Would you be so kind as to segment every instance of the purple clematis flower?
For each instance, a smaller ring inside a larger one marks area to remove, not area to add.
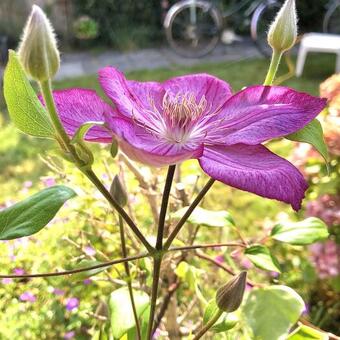
[[[94,91],[82,89],[74,89],[55,91],[54,95],[60,116],[68,134],[72,135],[80,125],[88,121],[104,121],[110,130],[99,127],[92,127],[86,135],[86,140],[111,143],[113,136],[117,139],[122,150],[132,159],[153,166],[163,166],[173,164],[194,158],[198,159],[203,170],[211,177],[236,188],[254,193],[261,196],[290,203],[296,211],[300,208],[307,185],[302,175],[291,163],[269,151],[262,143],[271,139],[281,137],[297,131],[313,120],[326,105],[326,100],[280,86],[251,86],[233,95],[230,86],[225,82],[215,77],[205,74],[190,75],[173,78],[162,83],[129,81],[119,71],[112,67],[107,67],[99,71],[100,83],[106,94],[113,102],[115,109],[101,99]]]

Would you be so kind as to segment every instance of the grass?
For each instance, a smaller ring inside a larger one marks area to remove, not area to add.
[[[193,66],[182,66],[174,65],[170,68],[164,68],[153,70],[144,70],[128,72],[127,78],[143,81],[148,81],[152,80],[159,81],[163,81],[168,78],[190,73],[195,73],[206,72],[216,76],[229,82],[235,91],[240,90],[242,87],[253,84],[262,84],[268,67],[268,60],[262,59],[253,59],[234,62],[206,63]],[[293,77],[283,84],[299,90],[304,91],[314,95],[318,95],[320,83],[334,72],[335,61],[335,57],[330,55],[311,54],[307,60],[303,76],[300,78]],[[55,88],[84,87],[93,88],[102,93],[99,85],[97,81],[97,75],[83,77],[67,80],[55,83]],[[279,68],[282,75],[288,71],[284,64]]]

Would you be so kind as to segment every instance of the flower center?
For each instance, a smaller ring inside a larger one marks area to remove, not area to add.
[[[207,100],[203,95],[197,103],[195,94],[189,92],[183,93],[178,93],[174,96],[167,92],[166,92],[163,98],[162,106],[163,112],[163,118],[166,125],[166,138],[177,143],[181,143],[186,141],[190,135],[190,132],[195,124],[207,107]]]

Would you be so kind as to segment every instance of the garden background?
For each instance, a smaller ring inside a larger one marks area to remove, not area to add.
[[[308,57],[304,74],[301,78],[292,77],[283,84],[299,90],[331,99],[330,109],[321,117],[331,157],[329,173],[323,160],[311,147],[283,140],[271,142],[270,148],[279,154],[286,157],[303,171],[310,184],[303,208],[299,213],[294,213],[289,206],[218,184],[211,191],[203,203],[205,209],[229,211],[243,237],[253,239],[261,237],[279,220],[295,221],[310,216],[320,217],[327,223],[331,235],[329,240],[306,247],[286,245],[273,242],[272,248],[281,266],[281,274],[258,270],[244,256],[217,248],[204,253],[232,270],[249,269],[252,279],[258,282],[284,283],[297,291],[306,303],[305,318],[321,329],[338,334],[340,327],[340,284],[339,269],[340,217],[339,148],[340,82],[339,75],[324,83],[334,72],[335,56],[314,54]],[[1,273],[45,272],[70,268],[81,260],[96,261],[120,257],[119,237],[115,217],[109,214],[109,209],[98,193],[67,162],[55,161],[52,143],[23,135],[9,121],[4,100],[0,98],[0,208],[4,208],[43,188],[59,183],[83,189],[78,194],[46,229],[31,237],[0,243]],[[89,339],[105,324],[107,298],[112,290],[123,285],[122,267],[115,266],[95,276],[85,277],[11,280],[3,279],[0,285],[0,325],[0,339]],[[162,10],[161,1],[101,0],[49,1],[39,1],[52,19],[57,31],[62,52],[89,51],[94,54],[109,50],[132,51],[147,47],[164,46],[164,39],[161,24]],[[190,73],[207,72],[229,82],[235,92],[250,84],[262,84],[269,62],[261,57],[249,60],[213,63],[204,62],[191,66],[173,65],[169,68],[130,71],[126,76],[132,79],[161,81],[174,76]],[[164,169],[153,170],[135,165],[149,187],[145,188],[128,170],[127,164],[110,158],[108,148],[91,145],[96,154],[95,169],[109,185],[115,173],[123,173],[137,221],[141,221],[144,229],[152,228],[152,212],[148,206],[145,192],[162,188],[164,181]],[[177,272],[178,279],[181,283],[174,297],[172,306],[183,314],[193,298],[192,285],[198,284],[207,297],[214,295],[214,288],[227,280],[225,271],[207,261],[189,256],[186,260],[192,271],[191,280]],[[3,0],[0,5],[0,35],[8,36],[8,46],[15,48],[30,7],[30,1]],[[301,31],[318,30],[321,24],[317,13],[323,10],[326,1],[298,1]],[[207,181],[195,160],[182,165],[180,183],[188,192],[190,197]],[[232,228],[202,226],[196,240],[203,242],[235,240],[238,236]],[[95,89],[102,94],[95,75],[54,82],[54,88],[86,87]],[[133,273],[147,280],[152,265],[147,259],[132,268]],[[287,73],[287,66],[283,63],[279,74]],[[238,34],[246,34],[240,26]],[[181,326],[189,327],[184,319]],[[130,239],[130,248],[136,247]],[[84,16],[91,19],[83,21]],[[197,309],[193,314],[199,316]]]

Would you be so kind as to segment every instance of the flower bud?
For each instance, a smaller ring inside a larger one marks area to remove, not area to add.
[[[297,35],[297,18],[295,0],[286,0],[277,15],[274,21],[271,25],[269,29],[268,36],[268,42],[271,47],[275,50],[279,52],[283,52],[288,50],[293,47],[296,41]]]
[[[42,11],[40,7],[33,5],[32,11],[24,29],[24,30],[18,53],[24,68],[29,75],[36,80],[41,81],[45,81],[54,77],[58,70],[60,65],[60,59],[57,47],[55,35],[52,27],[44,12]]]
[[[118,175],[115,175],[115,176],[112,183],[110,188],[110,192],[112,196],[119,204],[122,207],[126,205],[128,200],[127,195],[123,186],[120,180]]]
[[[220,310],[228,313],[233,312],[238,309],[242,302],[243,297],[246,285],[247,272],[243,271],[237,275],[223,286],[219,288],[216,294],[216,303]]]

